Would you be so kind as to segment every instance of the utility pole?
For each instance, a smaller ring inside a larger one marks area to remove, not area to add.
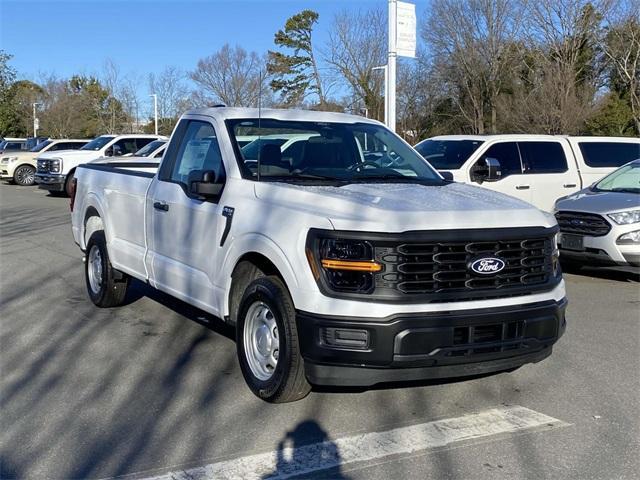
[[[150,96],[154,98],[154,114],[155,130],[155,134],[158,135],[158,119],[157,100],[157,94],[151,94]]]
[[[383,70],[384,72],[384,121],[385,125],[389,125],[388,112],[387,102],[388,100],[388,83],[389,85],[388,76],[388,65],[383,65],[381,66],[374,67],[370,70],[374,71],[379,70]]]
[[[397,53],[396,49],[397,31],[397,0],[389,0],[388,7],[388,59],[386,71],[386,84],[385,107],[385,122],[390,130],[395,132],[396,124],[396,71]]]
[[[37,136],[37,131],[39,127],[39,122],[36,116],[36,106],[41,105],[38,103],[34,103],[32,104],[33,110],[33,135],[35,139]]]

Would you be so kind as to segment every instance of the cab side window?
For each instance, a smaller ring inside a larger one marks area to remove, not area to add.
[[[187,188],[190,176],[199,172],[211,171],[215,172],[217,183],[223,183],[225,176],[224,167],[217,137],[213,126],[207,122],[190,120],[187,124],[177,150],[174,163],[168,180],[182,185]]]
[[[132,138],[126,138],[118,141],[112,146],[114,154],[114,156],[120,156],[137,152],[136,139]]]
[[[518,142],[524,166],[525,173],[529,174],[552,173],[562,173],[568,170],[567,160],[564,153],[562,146],[559,142]]]
[[[500,178],[504,178],[510,175],[518,174],[522,174],[522,168],[519,151],[516,142],[504,142],[492,145],[482,156],[482,161],[486,158],[493,158],[499,160],[501,174]]]
[[[149,143],[155,140],[154,138],[137,138],[135,141],[137,146],[137,150],[135,151],[139,150],[145,146]]]

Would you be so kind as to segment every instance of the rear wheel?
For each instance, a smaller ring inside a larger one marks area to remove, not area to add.
[[[32,186],[35,182],[35,168],[31,165],[25,164],[27,165],[21,165],[16,168],[14,172],[13,179],[15,183],[21,186]]]
[[[294,401],[305,397],[311,388],[304,375],[304,363],[300,353],[295,318],[295,310],[288,291],[282,281],[275,276],[257,278],[248,285],[240,302],[237,319],[236,332],[237,351],[241,369],[246,382],[255,395],[268,402],[281,403]]]
[[[93,233],[90,238],[87,244],[87,252],[85,264],[85,277],[88,294],[93,303],[98,306],[107,308],[121,305],[124,301],[130,277],[127,275],[113,268],[109,260],[104,232],[101,230]]]

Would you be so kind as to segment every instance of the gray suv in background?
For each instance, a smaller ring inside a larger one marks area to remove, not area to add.
[[[591,186],[557,201],[555,207],[555,215],[560,227],[559,245],[560,258],[563,262],[575,267],[586,266],[624,267],[640,273],[640,158],[621,167]]]

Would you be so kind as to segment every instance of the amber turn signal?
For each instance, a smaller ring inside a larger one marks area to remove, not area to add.
[[[378,272],[382,270],[382,265],[374,261],[356,261],[344,260],[322,259],[321,263],[323,268],[331,270],[359,271],[366,272]]]

